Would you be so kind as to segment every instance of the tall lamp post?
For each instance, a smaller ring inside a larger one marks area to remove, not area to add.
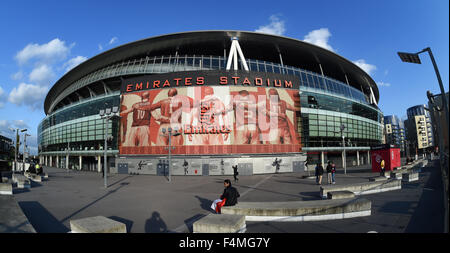
[[[14,132],[16,132],[16,136],[15,147],[15,157],[14,168],[13,173],[18,170],[17,166],[17,162],[18,150],[20,146],[20,145],[19,128],[17,128],[15,129],[10,127],[9,129]],[[25,130],[27,129],[21,129],[20,131]]]
[[[176,148],[171,146],[171,137],[173,136],[177,136],[181,134],[181,130],[178,129],[178,127],[174,127],[173,129],[170,127],[166,128],[162,128],[161,130],[164,136],[166,132],[168,133],[169,141],[169,146],[165,148],[168,149],[168,158],[169,162],[168,166],[169,182],[171,182],[171,150]]]
[[[115,107],[103,109],[99,111],[99,114],[102,119],[104,119],[104,163],[103,165],[104,187],[107,188],[107,144],[108,138],[107,123],[108,121],[115,118],[120,118],[119,113],[118,106],[113,106]]]
[[[340,127],[340,132],[334,132],[337,133],[341,133],[342,139],[343,155],[343,160],[344,174],[346,174],[346,160],[345,143],[345,137],[344,132],[345,126],[343,123]]]
[[[444,108],[446,117],[446,121],[449,122],[449,118],[448,105],[447,100],[445,96],[445,92],[444,88],[438,68],[434,58],[431,50],[429,46],[421,51],[416,53],[412,53],[398,52],[398,54],[402,61],[405,62],[412,63],[421,64],[420,57],[419,59],[419,54],[424,52],[428,52],[435,70],[436,75],[437,77],[441,92],[442,99],[442,103]]]
[[[22,171],[25,172],[25,160],[26,144],[26,139],[27,133],[25,133],[24,136],[23,152],[23,164]],[[20,130],[20,132],[26,132],[27,130],[28,129],[24,129]]]

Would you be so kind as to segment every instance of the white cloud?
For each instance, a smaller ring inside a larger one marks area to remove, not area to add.
[[[269,17],[270,21],[271,21],[270,24],[264,26],[260,26],[255,32],[271,34],[278,35],[283,35],[286,29],[285,30],[285,26],[284,21],[279,19],[278,16],[274,15],[273,15]]]
[[[87,57],[82,56],[79,56],[72,58],[62,66],[66,68],[66,72],[67,72],[81,63],[87,60]]]
[[[21,71],[19,71],[11,75],[11,79],[16,80],[21,80],[24,76],[23,72]]]
[[[115,43],[116,41],[117,43],[118,38],[116,37],[115,37],[111,38],[111,40],[109,41],[109,45],[111,45]]]
[[[37,44],[29,44],[23,49],[16,54],[15,58],[18,62],[20,66],[27,63],[31,60],[36,60],[40,63],[44,63],[48,64],[60,60],[64,60],[70,52],[70,49],[76,44],[71,44],[70,46],[66,46],[64,41],[62,41],[57,38],[49,42],[41,45]]]
[[[381,82],[377,82],[377,85],[381,87],[389,87],[392,85],[389,83]]]
[[[100,44],[98,44],[98,50],[101,51],[103,50],[103,46]]]
[[[329,32],[328,28],[319,28],[321,29],[314,30],[310,32],[304,37],[304,41],[315,45],[326,49],[334,52],[335,50],[328,44],[328,40],[333,35]]]
[[[6,137],[13,138],[11,137],[15,136],[15,129],[17,128],[21,129],[25,128],[29,128],[29,125],[23,120],[15,120],[12,122],[8,120],[0,120],[0,132],[3,132],[3,135],[8,136]],[[14,131],[10,130],[13,129],[14,129]]]
[[[366,63],[364,59],[360,59],[352,62],[362,69],[368,74],[370,75],[377,69],[375,65],[370,64]]]
[[[46,95],[48,90],[48,86],[42,86],[24,83],[20,83],[18,87],[16,87],[10,92],[8,100],[12,103],[18,105],[24,105],[29,106],[33,110],[43,107],[43,101]]]
[[[29,125],[23,120],[14,120],[13,123],[15,127],[20,128],[29,128]]]
[[[55,76],[51,67],[48,66],[44,64],[42,65],[37,67],[33,69],[29,76],[29,81],[41,85],[50,85],[51,80],[52,81]]]

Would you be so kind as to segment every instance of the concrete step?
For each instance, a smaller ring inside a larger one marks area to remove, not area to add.
[[[246,226],[245,219],[245,215],[217,214],[209,214],[209,215],[197,221],[193,225],[193,232],[196,233],[241,233],[245,232]]]
[[[91,217],[74,220],[70,220],[70,227],[72,233],[125,233],[127,232],[125,224],[102,216],[94,216],[96,217]]]
[[[276,221],[280,222],[301,221],[331,220],[367,216],[371,215],[371,201],[363,198],[358,199],[352,198],[354,199],[331,199],[323,200],[301,201],[275,202],[241,202],[234,206],[224,206],[221,210],[222,214],[245,215],[246,217],[246,221]]]
[[[401,189],[401,180],[386,180],[388,181],[383,181],[365,182],[352,184],[340,185],[329,185],[320,187],[320,195],[323,198],[327,198],[327,193],[333,191],[350,191],[355,193],[355,195],[360,195],[376,193],[388,191]]]
[[[355,194],[353,192],[349,191],[332,191],[327,193],[327,199],[339,199],[354,198],[355,196]]]
[[[13,193],[12,184],[10,183],[0,183],[0,195],[12,195]]]

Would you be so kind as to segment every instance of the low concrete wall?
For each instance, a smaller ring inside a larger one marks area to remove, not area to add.
[[[17,202],[13,195],[0,195],[0,233],[37,233],[33,227],[30,223],[20,207]]]
[[[13,190],[12,185],[11,183],[0,183],[0,195],[11,195],[13,194]]]
[[[246,228],[245,217],[244,215],[217,214],[209,214],[209,215],[197,221],[193,225],[193,232],[196,233],[240,233],[245,232]]]
[[[349,191],[334,191],[332,192],[328,192],[327,194],[327,198],[330,199],[339,199],[354,198],[355,196],[355,194],[353,192]]]
[[[222,207],[221,211],[223,214],[246,215],[246,221],[278,221],[282,222],[297,221],[331,220],[367,216],[371,215],[371,201],[366,199],[339,199],[337,200],[324,200],[302,201],[276,202],[241,202],[234,206],[226,206]]]
[[[123,223],[107,218],[103,216],[94,216],[96,217],[91,217],[74,220],[70,220],[71,233],[126,233],[126,225]]]
[[[380,176],[377,177],[369,178],[369,182],[373,182],[386,181],[388,180],[388,178]]]
[[[419,173],[415,172],[410,172],[412,173],[408,173],[402,174],[402,180],[403,182],[407,182],[418,181],[419,177]]]
[[[16,183],[18,188],[29,188],[31,187],[31,183],[29,179],[24,176],[20,174],[13,174],[12,177],[14,183]]]
[[[401,189],[401,180],[387,180],[389,181],[366,182],[353,184],[343,185],[329,185],[320,187],[320,195],[323,198],[327,198],[327,193],[333,191],[349,191],[353,192],[357,195],[360,195],[376,193],[388,191]]]

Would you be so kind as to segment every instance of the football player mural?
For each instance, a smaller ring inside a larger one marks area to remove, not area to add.
[[[276,152],[270,148],[276,146],[283,146],[283,152],[299,152],[301,148],[298,127],[298,118],[300,114],[300,105],[298,91],[299,81],[291,76],[276,74],[265,74],[260,77],[258,72],[251,73],[245,72],[240,74],[216,71],[205,72],[182,72],[138,77],[130,80],[124,80],[122,87],[121,114],[121,132],[120,154],[158,154],[168,152],[163,148],[169,145],[169,138],[167,128],[178,130],[177,134],[171,137],[171,144],[177,148],[172,152],[182,154],[262,153]]]

